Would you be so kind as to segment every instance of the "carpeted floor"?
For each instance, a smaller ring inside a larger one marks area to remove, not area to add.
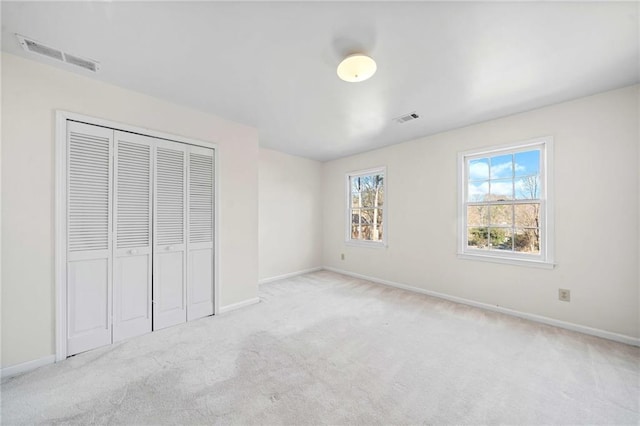
[[[639,424],[640,349],[613,342],[388,287],[323,271],[260,286],[261,303],[230,313],[185,324],[75,356],[62,362],[2,382],[2,424],[62,423],[67,424],[362,424]]]

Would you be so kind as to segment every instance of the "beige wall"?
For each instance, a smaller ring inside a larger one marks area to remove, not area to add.
[[[635,337],[640,337],[638,319],[639,283],[638,268],[639,184],[638,85],[544,108],[329,162],[324,164],[324,264],[331,267],[463,298]],[[456,255],[457,180],[456,173],[457,152],[548,135],[555,138],[555,187],[556,269],[549,270],[458,259]],[[345,203],[344,178],[346,172],[382,165],[387,165],[388,248],[381,249],[344,246]],[[557,297],[558,287],[571,289],[571,303],[560,302]],[[340,253],[346,253],[345,261],[340,260]]]
[[[496,120],[322,164],[258,147],[257,130],[200,112],[3,53],[2,58],[2,276],[2,367],[41,358],[54,353],[55,321],[53,246],[54,114],[59,109],[217,143],[219,147],[220,303],[221,307],[257,296],[257,280],[324,265],[412,286],[639,338],[639,244],[640,174],[638,86],[623,89]],[[548,135],[555,137],[556,269],[547,270],[456,259],[456,159],[459,151]],[[344,176],[346,172],[381,165],[387,165],[389,248],[378,249],[344,246]],[[572,290],[572,301],[567,304],[557,300],[558,287]]]
[[[259,186],[259,279],[266,279],[322,266],[322,190],[322,163],[266,149],[260,149]]]
[[[54,112],[59,109],[201,140],[217,143],[219,160],[219,252],[220,305],[224,306],[257,297],[258,263],[258,135],[255,129],[200,112],[10,55],[2,54],[2,334],[2,367],[45,357],[55,352],[54,251]]]

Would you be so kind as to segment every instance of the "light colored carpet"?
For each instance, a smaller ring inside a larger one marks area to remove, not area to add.
[[[2,382],[2,423],[145,424],[499,424],[639,424],[640,349],[613,342],[388,287],[323,271],[260,286],[261,303],[238,311],[185,324],[83,354]]]

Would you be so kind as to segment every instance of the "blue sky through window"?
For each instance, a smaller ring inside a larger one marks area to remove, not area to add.
[[[468,166],[468,200],[473,201],[484,201],[491,185],[491,194],[495,196],[502,196],[510,199],[514,198],[537,198],[540,190],[536,189],[535,196],[529,195],[533,192],[529,190],[530,182],[525,191],[526,182],[534,179],[538,184],[535,188],[539,188],[540,158],[540,150],[535,150],[520,152],[513,154],[506,154],[470,160]]]

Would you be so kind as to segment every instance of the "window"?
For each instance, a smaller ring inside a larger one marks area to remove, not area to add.
[[[386,245],[386,221],[385,202],[386,192],[385,175],[386,169],[384,167],[347,174],[346,185],[347,202],[346,233],[346,242],[365,245],[380,246]]]
[[[549,201],[551,161],[551,137],[495,148],[462,153],[459,159],[461,174],[459,189],[461,199],[459,215],[460,219],[459,252],[460,257],[512,263],[552,267],[552,234],[551,207]]]

